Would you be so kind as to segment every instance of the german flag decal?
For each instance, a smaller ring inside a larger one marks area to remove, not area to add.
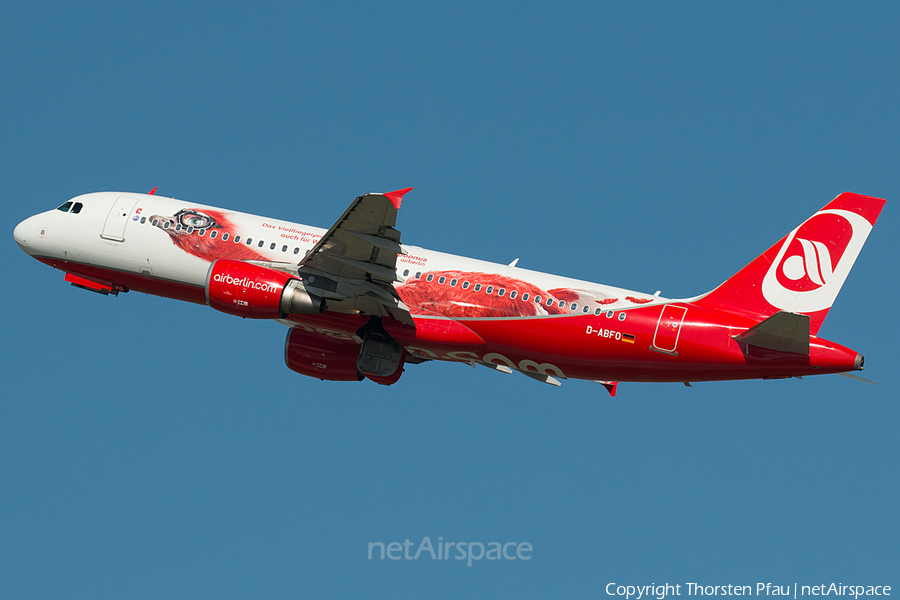
[[[635,336],[630,334],[624,334],[623,332],[622,337],[622,341],[627,343],[634,344],[635,340]]]

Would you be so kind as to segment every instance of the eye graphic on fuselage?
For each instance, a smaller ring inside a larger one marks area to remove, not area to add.
[[[195,229],[206,229],[218,227],[215,219],[208,215],[192,209],[180,209],[174,216],[177,222],[184,227],[192,227]]]
[[[267,258],[254,249],[248,248],[244,244],[225,243],[226,240],[240,238],[239,229],[231,220],[227,212],[202,209],[182,208],[170,216],[155,214],[148,218],[151,224],[166,233],[174,244],[187,253],[207,261],[211,261],[217,258],[227,258],[237,260],[262,260]]]

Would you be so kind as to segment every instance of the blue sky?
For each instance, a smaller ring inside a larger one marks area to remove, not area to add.
[[[698,3],[483,3],[125,4],[85,3],[9,4],[0,10],[0,173],[7,210],[0,427],[0,595],[19,598],[604,597],[606,583],[814,584],[836,582],[900,587],[897,325],[889,310],[897,290],[900,132],[897,29],[900,11],[894,4]],[[397,385],[326,383],[293,374],[282,364],[283,327],[229,317],[207,308],[131,293],[114,298],[85,293],[19,251],[11,236],[15,223],[85,191],[149,191],[328,228],[358,193],[411,187],[397,223],[407,243],[521,266],[677,298],[712,289],[843,190],[890,200],[820,334],[862,352],[875,386],[837,377],[681,385],[622,384],[614,400],[598,385],[570,380],[557,389],[520,376],[434,363],[410,367]],[[425,538],[473,542],[530,542],[531,561],[368,561],[367,544]]]

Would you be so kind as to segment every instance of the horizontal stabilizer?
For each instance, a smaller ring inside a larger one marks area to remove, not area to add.
[[[877,385],[881,385],[880,383],[867,379],[848,373],[835,373],[838,375],[855,380],[859,381],[873,384]]]
[[[781,311],[733,338],[739,342],[758,347],[778,351],[809,355],[810,316]]]

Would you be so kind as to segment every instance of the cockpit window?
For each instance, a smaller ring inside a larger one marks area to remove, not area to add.
[[[79,202],[76,202],[73,206],[71,210],[71,213],[76,214],[80,213],[81,209],[83,208],[83,204]]]
[[[71,207],[73,203],[70,201],[59,206],[57,210],[59,210],[63,212],[68,212]]]

